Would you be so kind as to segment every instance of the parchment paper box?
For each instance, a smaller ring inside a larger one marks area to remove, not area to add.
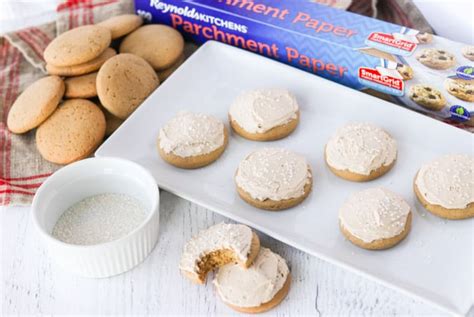
[[[472,55],[469,55],[469,46],[404,27],[306,1],[232,0],[135,0],[136,12],[150,22],[168,24],[179,30],[186,36],[199,43],[209,40],[215,40],[245,49],[283,62],[355,89],[366,91],[443,120],[450,120],[472,126],[474,114],[474,46]],[[455,58],[446,69],[436,69],[420,62],[416,57],[426,54],[426,49],[435,49],[438,55],[450,54]],[[425,105],[410,98],[410,88],[415,85],[423,85],[428,88]],[[447,78],[462,83],[463,100],[448,91]],[[430,89],[438,90],[445,99],[437,103],[439,109],[427,106],[436,96],[430,93]]]

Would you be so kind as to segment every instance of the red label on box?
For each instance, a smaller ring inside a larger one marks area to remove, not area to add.
[[[374,32],[369,35],[368,40],[374,42],[378,43],[399,49],[403,51],[409,52],[413,52],[416,48],[417,44],[416,43],[400,39],[396,39],[393,35],[385,33],[375,32]]]
[[[381,75],[378,70],[370,68],[360,67],[358,74],[359,78],[378,84],[403,92],[404,88],[404,83],[402,79],[389,76]]]

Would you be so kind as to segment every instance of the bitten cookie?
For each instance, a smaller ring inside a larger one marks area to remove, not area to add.
[[[96,81],[97,76],[97,72],[93,73],[80,76],[68,78],[64,80],[66,87],[65,94],[64,94],[66,98],[89,98],[97,96]]]
[[[425,208],[432,213],[440,217],[450,219],[462,219],[474,217],[474,157],[469,155],[445,155],[423,165],[418,172],[414,181],[414,190],[418,199]]]
[[[414,73],[413,74],[413,70],[410,66],[403,64],[398,64],[396,68],[396,69],[400,75],[401,75],[404,80],[408,80],[413,79]]]
[[[177,167],[190,169],[202,167],[212,163],[220,157],[226,148],[228,141],[228,134],[227,130],[222,122],[216,118],[208,115],[182,111],[164,125],[160,130],[157,144],[160,156],[168,163]]]
[[[13,104],[8,114],[7,121],[8,128],[11,132],[19,134],[27,132],[38,126],[50,116],[54,112],[63,96],[65,90],[65,86],[63,80],[56,76],[48,76],[38,80],[26,88],[18,97]]]
[[[281,303],[288,293],[290,288],[291,280],[290,272],[285,260],[279,255],[266,248],[262,247],[253,264],[247,269],[241,267],[240,265],[231,263],[221,267],[216,275],[213,283],[219,296],[225,304],[237,311],[245,313],[261,313],[269,310]]]
[[[97,93],[101,103],[110,113],[121,119],[125,119],[159,86],[159,80],[153,68],[142,58],[131,54],[119,54],[109,59],[100,69],[97,76]]]
[[[410,87],[409,93],[409,97],[416,103],[421,106],[429,110],[436,111],[440,111],[446,106],[447,102],[445,98],[441,92],[435,88],[430,86],[421,84],[417,84]]]
[[[71,66],[58,67],[50,64],[46,64],[46,69],[48,73],[52,75],[65,76],[78,76],[90,73],[96,71],[110,58],[116,55],[115,50],[111,48],[107,48],[103,53],[96,58],[92,60],[85,63]]]
[[[90,155],[101,142],[104,137],[106,125],[104,116],[101,110],[93,103],[84,99],[71,99],[62,103],[58,109],[36,130],[36,143],[38,150],[43,158],[53,163],[62,164],[67,164],[84,158]]]
[[[230,263],[236,263],[244,268],[248,268],[253,262],[259,253],[260,247],[260,241],[258,237],[249,227],[239,224],[232,224],[220,223],[201,231],[185,244],[179,266],[181,273],[195,283],[202,284],[206,281],[207,274],[214,269]]]
[[[139,27],[143,24],[143,20],[140,16],[133,14],[125,14],[121,15],[115,16],[96,24],[97,25],[108,29],[111,33],[112,39],[116,39],[130,33]]]
[[[342,206],[339,212],[339,220],[340,230],[347,239],[354,244],[362,248],[372,250],[377,250],[386,249],[394,246],[404,239],[410,231],[412,217],[409,205],[398,195],[384,188],[369,188],[353,194],[349,198]]]
[[[462,50],[462,52],[463,56],[471,61],[474,61],[474,46],[465,46]]]
[[[357,182],[368,181],[375,179],[385,174],[394,166],[397,156],[397,145],[396,140],[389,135],[386,131],[374,125],[366,123],[351,123],[337,130],[336,134],[330,138],[325,148],[325,160],[330,170],[336,175],[344,179]]]
[[[236,98],[230,107],[229,112],[229,121],[234,131],[241,136],[248,139],[258,141],[267,141],[280,139],[285,137],[295,130],[299,121],[299,107],[296,98],[288,91],[284,89],[257,89],[249,91],[243,93]]]
[[[466,80],[458,78],[447,78],[445,81],[445,87],[448,92],[452,95],[460,99],[465,101],[474,102],[474,82],[471,80]]]
[[[88,25],[75,28],[63,33],[50,42],[44,52],[44,59],[49,64],[62,67],[76,65],[88,62],[98,57],[111,44],[111,35],[109,29],[94,25]]]
[[[433,39],[433,35],[429,33],[425,32],[421,32],[416,35],[416,37],[417,39],[420,44],[427,44],[431,43]]]
[[[145,59],[154,69],[158,71],[166,69],[175,63],[183,53],[184,45],[184,41],[182,36],[177,30],[165,25],[158,25],[154,24],[141,27],[125,37],[120,46],[120,53],[129,53],[137,55]]]
[[[426,48],[419,53],[416,57],[417,60],[424,65],[431,68],[436,69],[442,70],[450,68],[454,66],[456,62],[455,56],[447,51],[433,48]]]
[[[311,169],[305,158],[288,150],[280,148],[264,148],[250,154],[240,163],[235,176],[235,180],[239,196],[246,202],[255,207],[262,209],[274,211],[290,208],[299,204],[308,196],[312,188],[312,176]]]

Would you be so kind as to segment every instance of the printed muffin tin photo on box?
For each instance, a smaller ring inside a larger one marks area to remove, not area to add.
[[[228,1],[194,0],[189,1],[167,0],[156,1],[135,0],[136,12],[148,22],[169,24],[198,43],[214,40],[242,48],[277,60],[356,89],[361,90],[468,129],[474,124],[474,46],[460,43],[405,27],[306,1],[280,2],[266,0],[254,1]],[[419,87],[425,96],[419,97],[412,87]]]

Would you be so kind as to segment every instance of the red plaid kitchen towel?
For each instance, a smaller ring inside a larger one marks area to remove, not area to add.
[[[115,15],[133,12],[133,0],[68,0],[60,4],[57,9],[57,21],[42,25],[13,32],[0,37],[0,205],[29,205],[36,190],[46,178],[60,167],[42,159],[35,147],[34,131],[22,136],[11,134],[6,127],[7,114],[12,104],[19,93],[35,80],[45,75],[43,55],[44,49],[55,36],[65,31],[78,26],[98,22]],[[432,30],[417,9],[413,5],[410,0],[389,0],[383,1],[369,0],[361,0],[355,1],[344,0],[344,9],[349,5],[350,11],[379,18],[426,31]],[[316,0],[330,5],[336,5],[340,0]]]

